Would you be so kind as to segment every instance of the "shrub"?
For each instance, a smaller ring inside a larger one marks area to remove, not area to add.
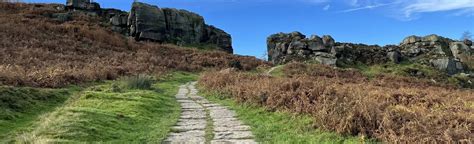
[[[243,69],[242,65],[241,65],[240,61],[230,61],[229,66],[229,67],[239,69],[239,70]]]
[[[116,92],[117,93],[122,91],[122,90],[118,84],[117,83],[113,83],[111,86],[111,92]]]
[[[126,80],[126,84],[128,88],[133,89],[151,89],[153,84],[155,81],[153,77],[143,74],[139,74],[139,75],[127,77]]]

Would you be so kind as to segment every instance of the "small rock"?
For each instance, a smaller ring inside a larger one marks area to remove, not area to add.
[[[473,46],[473,42],[471,40],[467,39],[466,39],[462,42],[468,46]]]

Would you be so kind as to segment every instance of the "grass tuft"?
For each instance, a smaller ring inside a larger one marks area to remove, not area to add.
[[[136,76],[127,77],[125,81],[126,81],[127,87],[130,89],[135,89],[150,90],[152,87],[152,85],[155,81],[153,77],[144,74],[140,74]]]

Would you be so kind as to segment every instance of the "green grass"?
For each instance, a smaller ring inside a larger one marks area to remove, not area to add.
[[[154,81],[153,77],[147,75],[139,74],[139,75],[128,77],[125,79],[127,86],[127,88],[132,89],[139,89],[146,90],[151,89],[152,85],[154,82]]]
[[[178,86],[192,80],[196,80],[196,75],[178,72],[176,72],[171,75],[165,76],[152,85],[150,89],[145,90],[141,89],[131,89],[126,86],[126,81],[109,81],[99,85],[88,88],[79,94],[68,100],[67,104],[44,116],[40,119],[32,130],[16,137],[17,142],[24,142],[28,143],[33,142],[41,143],[60,142],[96,142],[119,143],[159,143],[166,137],[172,126],[177,122],[180,112],[180,107],[174,97],[178,90]]]
[[[284,112],[271,112],[267,111],[263,108],[246,104],[238,104],[232,100],[215,95],[217,94],[204,93],[203,95],[211,101],[228,106],[238,114],[239,119],[251,127],[257,141],[265,143],[357,143],[361,142],[361,138],[355,137],[346,137],[330,132],[326,132],[313,127],[313,120],[310,116],[304,115],[296,115]]]
[[[405,62],[399,63],[401,64],[390,63],[375,65],[369,66],[361,64],[352,67],[361,70],[362,73],[369,77],[373,77],[379,74],[389,74],[403,76],[422,78],[434,78],[445,77],[443,73],[435,69],[435,68],[420,64],[416,63],[412,63],[404,61]]]
[[[283,69],[284,65],[280,65],[275,67],[274,66],[273,72],[272,70],[269,74],[272,76],[277,77],[282,77],[286,75],[284,74]]]
[[[206,144],[210,144],[210,143],[214,137],[213,131],[214,129],[214,127],[212,119],[210,116],[210,111],[208,110],[206,110],[207,119],[206,120],[206,125],[205,134]]]
[[[43,89],[37,88],[17,87],[13,87],[1,86],[0,89],[0,142],[12,138],[15,134],[20,133],[30,127],[34,122],[40,115],[52,110],[56,107],[60,105],[65,102],[70,95],[80,90],[81,88],[76,86],[62,89]]]

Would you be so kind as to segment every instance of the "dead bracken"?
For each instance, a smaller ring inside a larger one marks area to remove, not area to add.
[[[414,143],[452,142],[469,143],[473,141],[474,136],[472,132],[474,125],[473,113],[474,93],[471,89],[461,90],[450,87],[445,87],[421,81],[406,80],[410,78],[385,77],[381,76],[369,80],[357,71],[338,71],[326,66],[319,65],[313,66],[313,71],[307,71],[304,64],[292,63],[282,68],[286,76],[280,77],[271,77],[240,72],[221,73],[217,72],[209,72],[202,75],[199,82],[204,88],[222,93],[242,103],[248,103],[257,104],[266,108],[271,111],[285,111],[308,114],[312,115],[318,127],[344,134],[355,135],[364,135],[379,139],[387,142]]]

